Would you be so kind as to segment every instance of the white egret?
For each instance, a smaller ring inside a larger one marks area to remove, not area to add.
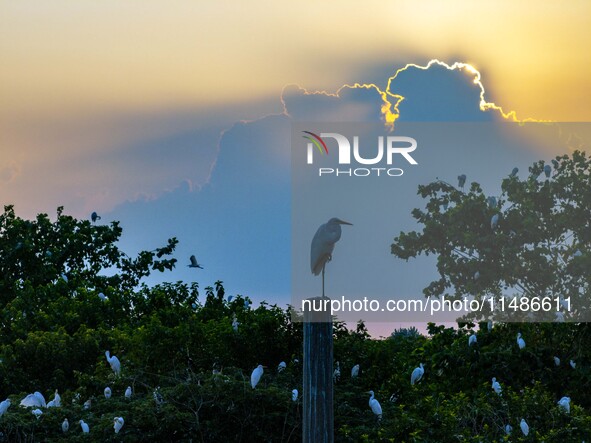
[[[525,348],[526,345],[524,339],[522,338],[522,334],[519,332],[517,335],[517,340],[516,340],[520,350]]]
[[[510,175],[510,177],[515,177],[517,174],[519,170],[517,167],[514,167]]]
[[[67,418],[66,417],[62,423],[61,428],[62,426],[62,431],[65,433],[67,433],[69,429],[69,423]]]
[[[466,179],[466,175],[464,174],[462,174],[457,177],[458,179],[458,187],[462,188],[463,190],[465,183]]]
[[[64,273],[62,273],[61,276],[62,280],[67,283],[68,282],[68,278],[66,274]]]
[[[556,356],[553,357],[555,365],[558,366],[559,366],[561,361],[559,360],[561,359]]]
[[[324,280],[325,266],[327,262],[331,261],[335,244],[341,237],[341,224],[352,225],[351,223],[335,218],[331,218],[328,222],[320,226],[314,236],[311,245],[311,270],[314,275],[319,275],[322,271],[322,294],[324,297]]]
[[[544,172],[547,178],[549,178],[551,174],[552,170],[552,167],[549,165],[545,165],[544,168]]]
[[[336,382],[340,380],[341,373],[340,366],[340,362],[337,361],[336,363],[336,367],[333,372],[333,382]]]
[[[491,332],[493,328],[493,321],[491,320],[490,319],[487,323],[487,328],[489,332]]]
[[[424,374],[424,368],[422,363],[420,363],[420,366],[415,368],[412,373],[411,376],[411,385],[413,385],[418,382],[420,381]]]
[[[576,362],[575,364],[574,360],[571,359],[569,362],[570,365],[572,369],[576,369]]]
[[[112,369],[116,376],[120,376],[121,365],[119,360],[115,355],[111,356],[110,352],[108,349],[105,353],[105,355]]]
[[[379,419],[381,419],[382,415],[382,410],[381,406],[379,402],[374,396],[374,391],[369,391],[370,397],[369,401],[369,405],[372,411],[378,418]]]
[[[520,423],[520,426],[521,430],[526,437],[529,433],[529,427],[525,419],[522,419]]]
[[[476,271],[474,275],[474,280],[478,280],[480,277],[480,272],[478,271]]]
[[[238,328],[240,324],[240,323],[237,319],[237,318],[236,314],[234,314],[232,323],[232,327],[234,331],[234,332],[238,332]]]
[[[83,421],[85,420],[80,420],[79,423],[82,429],[82,432],[85,433],[89,433],[89,428],[88,424]]]
[[[509,424],[508,423],[505,427],[505,433],[508,435],[510,435],[513,429],[511,425]]]
[[[116,434],[120,431],[124,424],[124,420],[123,417],[115,417],[114,420],[114,431]]]
[[[570,413],[570,397],[566,396],[564,396],[557,402],[560,408],[562,408],[567,414]]]
[[[390,396],[389,401],[393,403],[397,401],[398,398],[396,394],[394,393]]]
[[[104,395],[106,399],[110,399],[112,394],[111,388],[107,386],[104,390]]]
[[[132,395],[132,391],[131,386],[128,386],[126,389],[125,393],[125,397],[126,399],[130,399]]]
[[[494,214],[491,218],[491,229],[494,230],[497,228],[499,220],[499,214]]]
[[[277,369],[278,372],[281,372],[285,370],[287,365],[286,365],[285,361],[281,361],[278,366]]]
[[[299,399],[298,398],[299,393],[297,389],[293,389],[292,392],[292,401],[295,402]]]
[[[44,396],[40,392],[36,391],[35,393],[29,394],[20,402],[20,406],[27,407],[47,407],[46,402]]]
[[[92,222],[95,223],[96,221],[101,219],[101,217],[96,213],[98,212],[92,212],[91,217]]]
[[[83,406],[83,407],[85,410],[90,409],[91,405],[91,399],[87,399],[89,400],[86,400]]]
[[[8,398],[1,402],[0,403],[0,418],[5,413],[10,406],[11,404],[11,400]]]
[[[158,406],[162,405],[164,402],[164,400],[162,395],[160,392],[160,387],[158,386],[153,392],[153,397],[156,404]]]
[[[32,410],[31,413],[38,419],[40,418],[43,413],[44,412],[40,411],[42,410],[37,408],[37,409]]]
[[[582,251],[579,249],[578,249],[574,252],[573,256],[575,257],[579,257],[582,256]]]
[[[61,398],[59,394],[57,388],[54,393],[54,397],[51,401],[47,403],[47,407],[61,407]]]
[[[496,379],[494,376],[492,379],[492,388],[495,392],[496,394],[501,395],[502,389],[500,384]]]
[[[469,347],[476,344],[477,342],[477,338],[476,334],[473,334],[468,337],[468,343]]]
[[[264,371],[263,367],[264,366],[259,364],[252,372],[251,377],[251,385],[254,390],[262,377]]]
[[[104,302],[108,300],[108,299],[105,295],[104,293],[100,292],[98,295],[99,299]]]
[[[491,196],[487,198],[487,202],[489,206],[489,207],[493,208],[497,206],[497,201],[496,197],[492,196]]]
[[[351,370],[351,376],[352,378],[356,378],[359,376],[360,366],[361,365],[357,364],[353,366]]]
[[[203,269],[203,267],[198,263],[196,258],[195,255],[191,255],[190,260],[190,264],[188,265],[187,266],[191,268],[196,268]]]

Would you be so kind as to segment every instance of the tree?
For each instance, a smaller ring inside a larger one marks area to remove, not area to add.
[[[440,278],[424,289],[424,295],[457,299],[473,296],[479,300],[489,300],[494,297],[495,319],[521,321],[525,320],[550,321],[556,320],[591,321],[591,310],[589,305],[591,270],[591,158],[583,152],[576,151],[571,155],[558,156],[549,164],[540,161],[529,167],[529,177],[521,179],[515,173],[502,180],[502,192],[500,196],[486,196],[478,183],[473,182],[466,193],[446,182],[438,181],[419,187],[419,195],[429,199],[424,210],[416,209],[411,213],[424,230],[401,233],[391,246],[392,254],[407,260],[420,254],[437,255],[437,268]],[[480,319],[489,315],[486,309]],[[471,318],[478,318],[477,313],[472,313]]]

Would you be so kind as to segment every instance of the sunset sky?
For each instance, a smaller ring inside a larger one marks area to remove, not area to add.
[[[308,96],[290,84],[309,92],[323,90],[335,94],[343,85],[372,84],[383,92],[396,71],[411,63],[424,66],[430,59],[468,63],[479,71],[487,100],[524,119],[588,122],[591,117],[591,57],[588,47],[591,40],[591,3],[587,1],[402,1],[280,2],[255,0],[250,2],[206,1],[57,0],[49,1],[0,2],[0,197],[3,204],[14,204],[18,215],[31,218],[40,211],[52,214],[62,204],[66,213],[85,219],[94,209],[103,215],[103,221],[120,220],[131,231],[124,241],[130,248],[152,248],[174,234],[182,241],[178,256],[182,263],[192,250],[208,267],[203,286],[222,278],[237,292],[273,294],[279,286],[243,279],[237,263],[224,261],[235,239],[212,226],[200,228],[200,220],[216,212],[225,219],[236,209],[223,192],[223,183],[231,184],[245,163],[228,164],[223,158],[224,137],[249,128],[234,123],[286,112],[291,116]],[[289,139],[286,151],[264,156],[266,162],[289,163]],[[214,198],[200,195],[209,187],[223,193]],[[470,85],[475,76],[465,71],[459,75]],[[218,249],[204,245],[204,238],[217,240]],[[179,268],[177,278],[194,278]],[[419,70],[409,70],[408,78],[419,78]],[[296,91],[290,112],[289,94]],[[261,134],[246,137],[252,144]],[[249,147],[242,139],[234,145]],[[436,87],[437,76],[428,82]]]

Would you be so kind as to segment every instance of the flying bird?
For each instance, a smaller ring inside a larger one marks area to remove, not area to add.
[[[369,391],[370,397],[369,401],[369,405],[373,413],[377,416],[378,420],[380,420],[382,416],[382,410],[381,406],[379,402],[374,396],[374,391]]]
[[[517,335],[517,343],[520,349],[524,349],[526,345],[524,339],[522,338],[522,334],[519,332]]]
[[[341,237],[341,225],[353,225],[350,223],[337,218],[332,218],[327,222],[319,227],[314,236],[311,245],[311,270],[314,275],[319,275],[322,271],[323,297],[324,295],[324,276],[325,266],[327,262],[331,261],[335,244]]]
[[[62,426],[62,431],[65,433],[67,433],[69,429],[69,423],[67,418],[66,417],[62,423],[61,428]]]
[[[123,417],[115,417],[114,420],[114,431],[116,434],[120,431],[124,424],[124,420]]]
[[[525,419],[522,419],[520,423],[520,427],[522,431],[525,436],[528,436],[529,432],[529,427]]]
[[[82,429],[82,432],[85,433],[89,433],[89,428],[88,424],[83,421],[85,420],[80,420],[79,423]]]
[[[116,376],[120,376],[121,365],[119,360],[115,355],[111,356],[110,352],[108,349],[105,353],[105,355],[112,369]]]
[[[464,174],[462,174],[458,176],[458,186],[463,189],[465,184],[466,179],[466,175]]]
[[[187,266],[191,268],[196,268],[203,269],[203,267],[198,263],[196,258],[195,255],[191,255],[190,260],[190,264],[188,265]]]
[[[96,213],[98,212],[92,212],[91,217],[92,222],[95,223],[96,221],[101,219],[101,217]]]
[[[494,376],[492,379],[492,388],[495,392],[496,394],[501,395],[502,389],[500,384],[496,379]]]
[[[252,389],[255,389],[260,380],[262,376],[264,371],[263,366],[259,364],[252,372],[251,377],[251,383]]]
[[[413,371],[411,375],[411,385],[415,385],[414,384],[419,382],[423,376],[424,374],[424,368],[422,363],[420,363],[419,367],[416,367]]]

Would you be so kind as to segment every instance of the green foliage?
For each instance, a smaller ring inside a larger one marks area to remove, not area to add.
[[[59,208],[56,222],[41,214],[35,221],[20,220],[9,206],[0,217],[0,304],[1,311],[0,360],[0,399],[9,398],[12,404],[0,418],[0,442],[116,441],[291,442],[301,441],[302,400],[291,401],[292,388],[302,392],[302,324],[293,322],[289,311],[263,303],[254,308],[247,296],[227,297],[221,280],[200,292],[197,283],[167,283],[148,288],[141,280],[151,272],[173,268],[176,239],[169,240],[167,246],[130,258],[115,246],[122,232],[116,223],[103,227],[64,216]],[[334,354],[341,367],[341,377],[335,384],[335,440],[341,442],[485,442],[509,441],[503,427],[509,422],[514,428],[510,441],[575,442],[591,436],[591,401],[588,394],[591,377],[591,329],[585,324],[559,324],[519,325],[528,346],[521,352],[514,343],[518,325],[497,324],[491,332],[467,322],[452,328],[430,324],[426,337],[413,328],[394,331],[388,339],[372,340],[363,321],[351,329],[336,319],[334,323]],[[40,391],[49,400],[56,388],[60,392],[62,407],[42,409],[40,419],[18,404],[29,392]],[[384,411],[379,421],[368,407],[369,390],[373,390]],[[250,373],[259,363],[268,367],[256,389],[250,387]],[[121,375],[117,378],[104,357],[107,349],[121,360]],[[410,374],[422,362],[426,371],[420,383],[410,386]],[[566,394],[572,398],[570,415],[560,410],[555,402]],[[526,418],[532,430],[526,439],[519,432],[520,418]],[[500,397],[491,390],[491,377],[496,377],[504,388]],[[114,434],[113,419],[120,416],[126,420],[120,434]],[[349,374],[355,363],[361,366],[360,376],[354,380]],[[468,348],[467,336],[476,331],[478,344]],[[78,420],[83,420],[90,425],[90,434],[83,435]],[[60,426],[67,417],[71,429],[64,435]],[[109,385],[113,396],[107,400],[102,392]],[[128,400],[123,394],[129,385],[134,393]],[[283,372],[275,369],[282,360],[288,364]],[[570,359],[577,361],[576,370],[567,365]],[[553,356],[561,358],[561,366],[555,366]]]

